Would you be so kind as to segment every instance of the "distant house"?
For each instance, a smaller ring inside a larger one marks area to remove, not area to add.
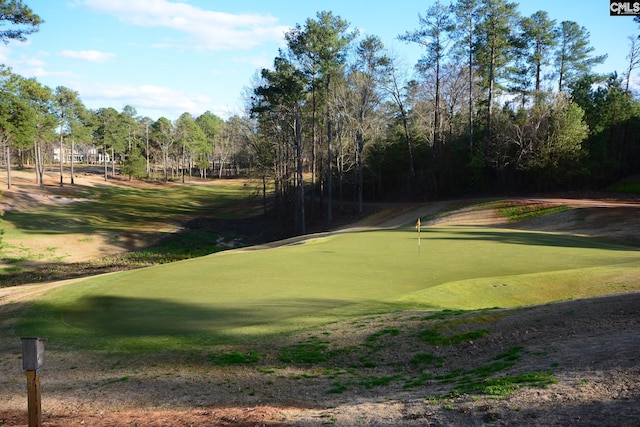
[[[108,153],[104,154],[99,152],[95,146],[89,146],[83,147],[74,148],[73,154],[68,151],[70,150],[64,150],[64,163],[74,163],[86,163],[101,164],[105,162],[110,162],[110,157]],[[54,162],[60,162],[60,148],[53,148],[53,154]]]
[[[72,153],[68,152],[70,150],[64,150],[63,154],[64,156],[64,163],[69,163],[73,160],[74,163],[80,163],[85,161],[85,157],[83,153],[81,153],[76,150]],[[55,162],[60,162],[60,148],[53,148],[53,157]]]
[[[111,161],[109,153],[104,154],[98,151],[97,147],[93,145],[89,145],[83,150],[85,154],[88,163],[93,164],[101,164],[106,161],[107,163]]]

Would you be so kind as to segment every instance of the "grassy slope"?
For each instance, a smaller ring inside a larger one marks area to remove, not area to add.
[[[350,233],[315,239],[305,243],[257,251],[231,251],[160,266],[95,278],[54,290],[41,299],[25,317],[18,331],[23,336],[34,334],[49,337],[52,346],[56,342],[87,348],[127,349],[192,348],[239,342],[370,313],[404,309],[507,307],[639,289],[640,253],[632,248],[596,243],[587,239],[554,234],[483,228],[443,227],[423,229],[420,254],[417,245],[417,233],[412,229]]]
[[[25,196],[29,190],[23,189],[13,196],[19,208],[5,212],[3,226],[5,232],[3,245],[0,249],[0,287],[36,282],[59,280],[109,271],[130,269],[215,252],[222,249],[220,235],[193,230],[187,230],[178,234],[171,233],[186,218],[213,214],[218,218],[235,218],[252,215],[256,205],[253,189],[241,180],[217,181],[210,185],[191,184],[181,185],[146,184],[142,183],[88,186],[34,188],[32,197]],[[158,242],[162,236],[170,237],[149,248],[149,243]],[[125,253],[141,246],[147,249]],[[101,252],[99,243],[104,242]]]
[[[7,238],[18,238],[23,239],[35,236],[50,234],[93,232],[98,233],[117,233],[134,230],[141,228],[146,229],[157,221],[177,220],[188,215],[223,208],[248,197],[252,193],[240,183],[229,185],[201,185],[165,186],[143,189],[131,187],[107,186],[95,188],[87,187],[74,187],[67,190],[69,198],[86,200],[68,204],[44,205],[38,209],[5,212],[4,217]],[[56,194],[54,198],[68,197],[64,194]]]

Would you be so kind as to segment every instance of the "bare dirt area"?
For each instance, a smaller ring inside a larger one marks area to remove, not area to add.
[[[404,312],[364,318],[354,322],[327,325],[322,329],[255,344],[261,355],[259,362],[234,365],[217,365],[210,351],[181,354],[162,354],[150,361],[142,357],[48,349],[42,377],[43,426],[53,426],[357,426],[640,426],[640,293],[634,292],[519,309],[456,313]],[[475,225],[570,233],[640,247],[640,205],[637,201],[607,198],[544,198],[513,199],[516,204],[566,205],[574,208],[521,223],[509,223],[497,214],[493,206],[465,208],[467,201],[440,202],[383,211],[376,217],[348,228],[412,226],[418,217],[425,219],[423,225]],[[26,379],[14,343],[0,339],[0,426],[27,426]],[[67,282],[0,288],[0,326],[11,327],[11,311],[18,310],[46,289],[68,283]],[[281,362],[283,349],[317,350],[324,360]],[[94,240],[96,254],[105,250],[100,241]],[[19,210],[19,195],[7,198]]]
[[[264,347],[263,362],[247,366],[218,366],[205,362],[207,354],[188,357],[184,360],[154,360],[153,366],[145,366],[145,360],[95,354],[77,355],[59,351],[47,352],[46,367],[42,374],[44,426],[287,426],[291,425],[444,426],[526,425],[531,426],[636,426],[640,417],[640,294],[633,293],[519,309],[456,314],[442,319],[431,318],[427,312],[395,313],[327,327],[271,343],[271,352]],[[0,425],[26,426],[24,374],[19,371],[19,355],[5,353],[0,361],[2,397],[0,404]],[[325,335],[336,355],[329,360],[312,363],[292,363],[281,367],[276,358],[279,349],[297,342],[309,342],[315,333]],[[492,395],[484,372],[500,368],[499,378],[518,379],[511,393]],[[447,337],[466,336],[459,342],[430,344],[416,338],[439,326]],[[478,329],[486,332],[472,339],[470,334]],[[465,391],[469,385],[481,387],[477,392]]]

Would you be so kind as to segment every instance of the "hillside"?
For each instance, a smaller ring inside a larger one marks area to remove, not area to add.
[[[142,357],[49,351],[43,377],[43,407],[45,426],[163,425],[167,426],[206,425],[268,425],[471,426],[490,425],[636,426],[640,420],[640,293],[634,292],[523,308],[462,312],[400,312],[334,324],[255,345],[263,361],[252,364],[250,350],[238,350],[241,363],[220,363],[228,354],[197,354],[174,359],[148,360]],[[575,234],[640,247],[640,203],[603,196],[596,198],[527,198],[496,202],[462,201],[378,207],[375,214],[338,231],[345,232],[367,228],[411,227],[419,216],[424,226],[439,225],[492,226]],[[3,335],[11,329],[13,313],[18,312],[42,291],[68,282],[0,288],[0,425],[26,426],[24,384],[10,337]],[[532,211],[560,205],[572,208],[522,221],[508,221],[500,210],[506,206],[526,207]],[[38,192],[20,193],[28,185],[19,183],[8,198],[12,209],[28,209],[18,201],[33,203]],[[280,349],[287,349],[294,362],[279,368]],[[319,357],[314,363],[297,359],[303,349]],[[74,252],[61,241],[48,240],[46,244]],[[108,250],[102,241],[94,240],[96,254]],[[422,357],[414,357],[419,345]]]
[[[599,194],[598,197],[545,197],[511,198],[508,203],[532,208],[562,205],[573,209],[527,221],[511,222],[497,214],[496,205],[473,199],[434,202],[419,204],[377,204],[367,206],[366,217],[345,224],[349,217],[342,219],[337,231],[350,231],[368,228],[391,228],[412,226],[418,217],[422,218],[424,226],[435,225],[470,225],[513,228],[540,231],[560,232],[613,240],[625,244],[640,246],[640,221],[636,215],[640,202],[635,198],[611,194]],[[80,227],[73,233],[42,233],[13,240],[9,234],[4,237],[3,254],[13,268],[24,266],[30,268],[39,264],[45,272],[52,263],[60,273],[50,279],[63,279],[118,270],[132,267],[118,257],[129,252],[142,249],[157,242],[159,236],[175,235],[192,230],[221,234],[232,228],[239,237],[226,243],[229,248],[273,241],[284,235],[276,220],[263,218],[259,215],[243,219],[225,220],[220,212],[212,212],[210,217],[197,213],[181,218],[157,219],[152,223],[138,225],[128,230],[116,232],[87,232]],[[0,211],[12,213],[31,212],[48,206],[58,208],[87,201],[87,188],[110,186],[131,189],[155,189],[159,185],[123,179],[112,179],[105,181],[100,168],[79,168],[74,185],[58,186],[58,171],[48,173],[44,189],[34,183],[33,172],[13,171],[12,189],[4,189],[0,201]],[[0,258],[0,268],[10,266]],[[187,185],[201,185],[199,181],[195,179]],[[181,184],[160,184],[171,188]],[[259,199],[254,209],[260,210]],[[78,217],[77,221],[81,226],[83,219]]]

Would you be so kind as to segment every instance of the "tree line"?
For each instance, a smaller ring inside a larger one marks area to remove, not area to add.
[[[630,37],[629,66],[623,76],[595,74],[592,69],[606,59],[590,46],[588,29],[573,21],[555,21],[545,10],[529,16],[520,15],[517,3],[501,0],[458,0],[449,4],[437,0],[418,18],[416,28],[397,35],[400,40],[421,46],[423,53],[411,78],[399,60],[387,51],[377,35],[360,35],[344,19],[325,10],[286,33],[286,46],[279,51],[271,67],[261,71],[247,100],[250,117],[255,120],[254,150],[258,164],[272,179],[278,199],[298,231],[304,232],[306,222],[322,217],[330,224],[334,213],[352,206],[361,213],[364,200],[424,199],[494,192],[522,192],[601,188],[614,181],[640,171],[639,103],[630,90],[630,79],[640,60],[637,37]]]
[[[59,164],[61,187],[66,182],[65,175],[69,175],[69,183],[74,184],[74,162],[103,164],[105,178],[119,174],[133,178],[155,178],[165,180],[184,180],[195,172],[205,179],[210,173],[221,177],[231,167],[240,168],[243,164],[243,133],[248,128],[242,118],[234,117],[226,121],[208,111],[196,117],[186,112],[173,121],[163,117],[156,120],[138,115],[134,107],[126,106],[120,111],[110,107],[93,110],[86,108],[77,92],[64,86],[51,89],[32,78],[28,79],[14,73],[8,68],[0,66],[0,143],[3,148],[3,162],[6,166],[8,187],[11,187],[11,164],[21,168],[28,164],[35,167],[37,182],[44,186],[43,172],[46,165]]]
[[[622,76],[595,74],[592,69],[606,59],[590,46],[588,29],[573,21],[558,22],[543,11],[522,17],[516,3],[500,0],[458,0],[447,5],[439,0],[417,17],[416,27],[398,35],[399,40],[421,46],[423,54],[412,70],[387,50],[378,36],[362,34],[341,17],[324,10],[285,34],[286,45],[278,51],[271,67],[260,70],[245,95],[246,114],[223,120],[209,111],[197,117],[185,112],[177,119],[138,117],[133,107],[88,110],[75,91],[61,86],[52,90],[33,79],[25,79],[4,66],[0,71],[0,136],[9,185],[11,165],[33,164],[41,186],[44,165],[50,164],[57,149],[61,185],[65,185],[63,161],[71,161],[69,182],[73,183],[74,150],[80,146],[104,167],[105,180],[116,172],[129,177],[183,180],[191,176],[248,175],[260,182],[264,198],[293,232],[304,233],[309,223],[332,223],[334,215],[349,211],[362,212],[366,200],[418,200],[493,192],[519,192],[601,188],[614,181],[640,171],[640,103],[630,89],[631,76],[640,63],[640,47],[636,37],[629,37],[629,65]]]
[[[44,187],[44,168],[57,164],[60,172],[59,185],[64,186],[68,174],[68,183],[74,184],[74,164],[80,161],[104,165],[104,180],[118,173],[129,177],[184,181],[195,172],[205,179],[208,174],[220,177],[230,174],[238,175],[242,169],[246,173],[248,155],[246,151],[247,132],[251,131],[249,119],[235,116],[225,121],[209,111],[197,116],[186,112],[174,121],[161,117],[156,120],[138,115],[134,107],[126,106],[120,111],[110,107],[93,110],[86,108],[77,91],[61,86],[52,89],[31,78],[22,77],[4,65],[0,66],[0,158],[6,167],[7,185],[11,188],[11,167],[34,166],[36,181]],[[19,0],[0,0],[0,20],[11,27],[0,32],[0,40],[5,43],[14,40],[25,41],[27,36],[37,31],[43,20]]]

